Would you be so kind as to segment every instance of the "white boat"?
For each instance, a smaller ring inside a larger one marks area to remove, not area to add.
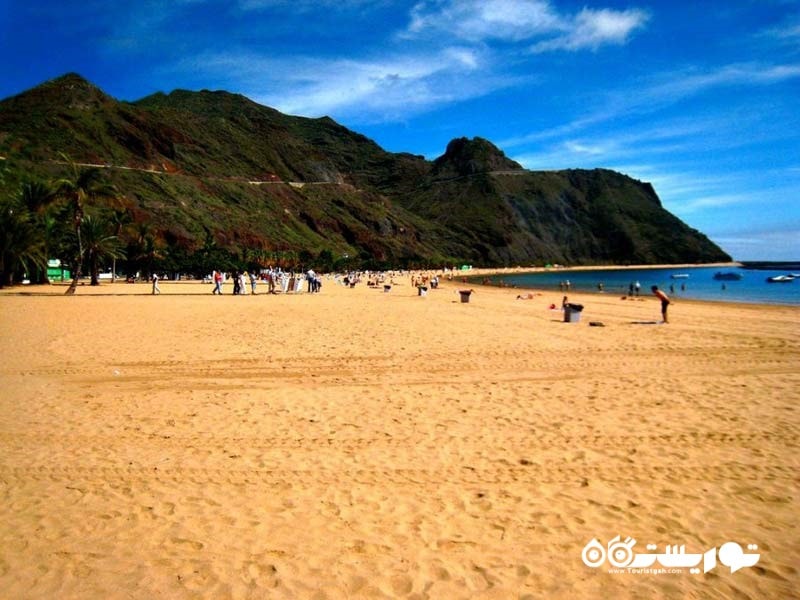
[[[783,283],[794,281],[795,277],[791,275],[780,275],[778,276],[768,277],[765,281],[772,283],[776,282]]]
[[[672,274],[671,277],[673,279],[685,279],[690,277],[690,275],[688,274],[682,273],[678,273],[676,274]]]

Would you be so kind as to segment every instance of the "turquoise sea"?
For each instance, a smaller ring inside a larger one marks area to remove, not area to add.
[[[495,275],[489,278],[491,283],[526,288],[560,291],[560,284],[569,281],[572,291],[599,293],[599,284],[603,285],[603,293],[624,295],[628,294],[630,284],[639,281],[642,295],[649,295],[651,286],[656,285],[675,298],[682,298],[714,301],[800,305],[800,277],[788,283],[767,283],[768,277],[793,273],[800,275],[800,263],[792,264],[781,264],[779,268],[717,267],[690,267],[584,270],[579,271],[554,269],[544,272]],[[713,278],[716,272],[737,273],[743,276],[741,280],[720,281]]]

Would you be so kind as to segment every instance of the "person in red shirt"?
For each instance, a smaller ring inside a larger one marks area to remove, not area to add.
[[[664,323],[668,323],[667,313],[667,309],[670,303],[670,300],[666,293],[662,291],[655,284],[651,288],[652,292],[655,296],[661,300],[661,311]]]
[[[214,291],[213,289],[212,294],[222,294],[223,274],[215,269],[213,273],[213,278],[215,286]]]

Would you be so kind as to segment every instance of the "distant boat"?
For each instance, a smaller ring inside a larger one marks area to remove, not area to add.
[[[690,277],[690,275],[689,274],[681,273],[675,273],[677,274],[672,274],[671,277],[673,279],[685,279]]]
[[[781,283],[785,283],[789,282],[794,281],[795,277],[791,275],[780,275],[778,276],[768,277],[765,281],[772,283],[778,282]]]
[[[739,280],[743,279],[743,275],[739,273],[733,272],[716,272],[712,278],[716,280],[721,280],[730,281]]]

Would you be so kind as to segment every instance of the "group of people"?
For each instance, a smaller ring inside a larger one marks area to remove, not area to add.
[[[412,287],[427,287],[429,284],[431,289],[436,289],[439,284],[439,278],[438,274],[422,273],[418,274],[412,273],[411,278],[411,283]]]
[[[321,288],[321,278],[311,270],[304,276],[286,272],[279,268],[270,267],[257,274],[255,271],[242,271],[234,270],[229,278],[233,281],[232,295],[247,295],[249,283],[251,295],[257,295],[257,291],[259,282],[267,284],[267,293],[272,294],[293,292],[297,293],[301,291],[302,282],[304,278],[308,281],[308,292],[319,292]],[[211,294],[218,295],[223,294],[223,285],[229,277],[221,271],[214,270],[210,279],[214,286]]]

